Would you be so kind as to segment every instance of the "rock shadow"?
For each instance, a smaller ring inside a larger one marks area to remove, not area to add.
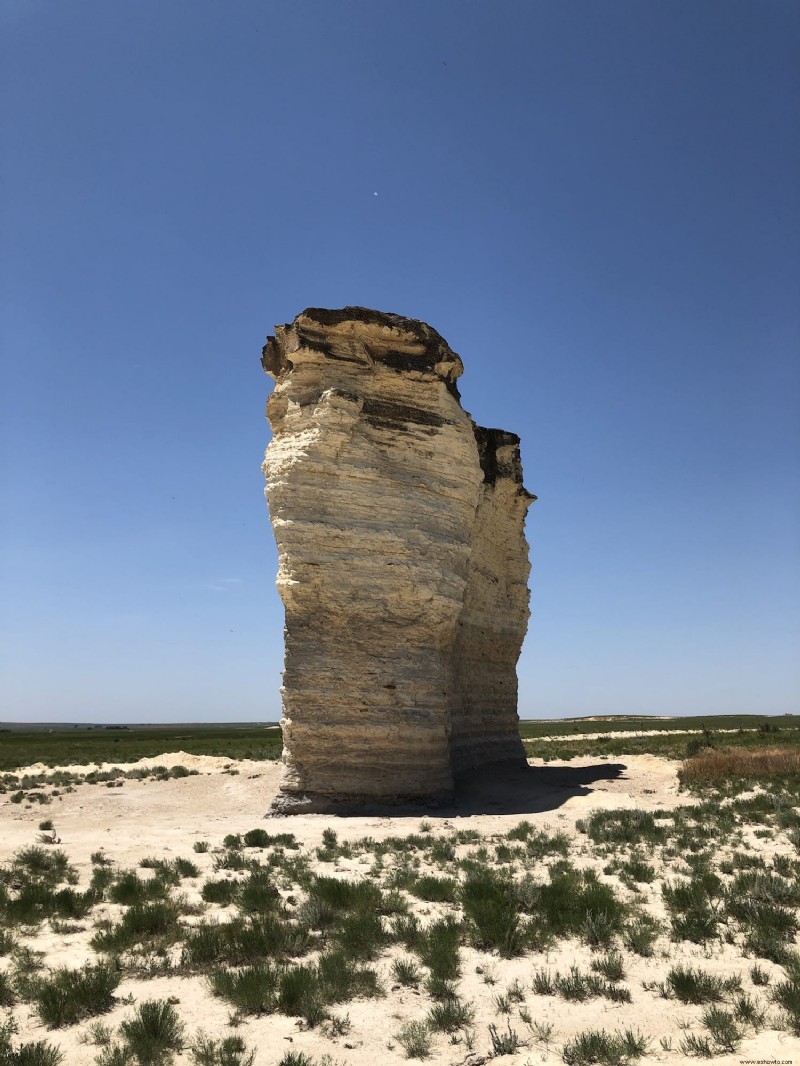
[[[449,813],[462,816],[484,814],[536,814],[555,810],[573,797],[586,796],[597,790],[594,786],[597,782],[623,780],[627,766],[623,763],[605,761],[590,765],[579,766],[521,765],[514,763],[501,763],[491,764],[457,775],[453,802],[445,805]]]
[[[515,760],[488,764],[456,775],[454,792],[445,796],[402,800],[392,803],[368,797],[277,794],[266,817],[310,813],[325,813],[340,816],[376,816],[396,819],[417,818],[426,814],[434,814],[440,817],[461,817],[475,815],[532,814],[554,811],[573,797],[586,796],[600,789],[592,787],[598,782],[623,780],[627,764],[602,762],[586,766],[533,766]]]

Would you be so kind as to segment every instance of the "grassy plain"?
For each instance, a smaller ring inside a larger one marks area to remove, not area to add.
[[[489,1060],[617,1066],[638,1061],[677,1064],[707,1057],[724,1066],[747,1059],[800,1060],[800,751],[798,718],[641,720],[626,729],[619,718],[568,723],[521,723],[526,747],[544,751],[553,792],[529,806],[474,815],[432,811],[419,816],[331,818],[319,815],[254,822],[276,784],[280,734],[263,726],[0,733],[5,769],[0,782],[0,1062],[7,1066],[355,1066],[425,1059],[448,1066]],[[29,763],[86,765],[86,772],[43,784],[13,773]],[[165,764],[98,773],[91,765],[161,756]]]
[[[261,760],[279,759],[281,752],[281,733],[275,724],[221,723],[154,726],[60,725],[29,727],[0,723],[0,773],[40,762],[47,766],[90,765],[105,762],[127,763],[154,757],[166,751],[184,751],[190,754]],[[780,736],[782,744],[800,745],[800,716],[739,715],[665,718],[615,716],[549,721],[521,720],[519,729],[529,757],[562,758],[584,754],[613,755],[651,753],[678,759],[686,753],[686,731],[712,733],[715,746],[762,747],[765,735]],[[641,735],[655,730],[672,735]],[[619,733],[631,734],[621,737],[607,735]]]

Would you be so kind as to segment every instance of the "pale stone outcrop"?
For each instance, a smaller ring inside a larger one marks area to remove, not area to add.
[[[528,620],[528,559],[523,527],[526,509],[534,498],[523,487],[517,436],[476,426],[460,404],[456,382],[464,366],[437,331],[419,321],[351,306],[341,310],[307,309],[269,338],[261,361],[276,383],[266,409],[273,435],[264,464],[269,508],[279,553],[278,587],[286,612],[283,705],[284,766],[278,807],[299,810],[327,809],[359,797],[393,802],[441,796],[453,789],[453,772],[490,761],[525,758],[518,734],[516,665]]]

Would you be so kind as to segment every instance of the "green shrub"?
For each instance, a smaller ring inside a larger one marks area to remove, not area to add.
[[[623,930],[623,943],[631,951],[643,957],[649,957],[653,955],[655,942],[661,931],[661,924],[648,913],[644,912],[637,915],[626,923]]]
[[[475,947],[485,950],[495,949],[504,957],[508,958],[522,952],[524,944],[524,931],[518,915],[518,900],[513,882],[508,878],[489,869],[476,868],[469,871],[461,889],[461,900],[468,927],[470,939]]]
[[[427,1015],[427,1026],[433,1031],[452,1033],[469,1026],[474,1019],[474,1010],[471,1004],[464,1003],[457,998],[448,997],[434,1004]]]
[[[591,969],[596,972],[601,974],[608,980],[613,982],[623,980],[625,975],[624,964],[621,954],[617,952],[612,952],[602,956],[594,958],[591,963]]]
[[[458,887],[456,881],[452,878],[432,876],[422,876],[410,885],[411,892],[420,899],[430,902],[455,902]]]
[[[421,975],[419,969],[411,959],[394,959],[391,971],[393,979],[403,986],[414,987],[418,985]]]
[[[227,1001],[241,1014],[254,1015],[268,1013],[274,1010],[282,972],[282,968],[266,961],[236,970],[214,970],[208,980],[212,994]]]
[[[788,1023],[791,1030],[794,1034],[800,1036],[800,975],[794,974],[786,980],[775,985],[772,992],[772,998],[786,1013]]]
[[[431,1052],[431,1032],[426,1022],[412,1021],[403,1026],[395,1035],[395,1039],[403,1047],[407,1058],[427,1058]]]
[[[734,1053],[742,1035],[741,1031],[737,1025],[734,1017],[731,1013],[715,1006],[706,1009],[702,1016],[703,1024],[708,1030],[718,1050],[723,1052]]]
[[[139,1066],[159,1066],[163,1063],[171,1061],[173,1052],[180,1051],[183,1047],[184,1028],[173,1005],[165,1000],[148,1000],[140,1005],[132,1018],[121,1023],[120,1029]]]
[[[489,1032],[492,1048],[492,1056],[512,1055],[516,1053],[522,1042],[515,1030],[511,1028],[510,1021],[507,1021],[507,1028],[505,1032],[499,1032],[496,1026],[492,1024],[489,1025]]]
[[[432,923],[424,933],[416,950],[423,963],[429,968],[432,976],[445,980],[453,980],[459,976],[461,967],[460,956],[460,924],[451,917]]]
[[[119,873],[108,889],[108,897],[112,902],[126,906],[164,898],[167,894],[168,889],[160,879],[155,878],[141,879],[135,871],[127,870]]]
[[[321,955],[317,962],[317,972],[322,995],[326,1003],[340,1003],[356,996],[369,998],[381,995],[382,991],[377,975],[372,969],[360,965],[340,951],[328,950]]]
[[[695,877],[687,882],[667,883],[662,885],[662,894],[671,918],[673,937],[678,940],[685,939],[697,943],[705,943],[716,936],[719,919],[717,911],[712,905],[709,881],[703,877]]]
[[[702,1004],[718,1002],[722,999],[725,991],[725,983],[719,978],[688,966],[678,965],[673,967],[668,971],[666,986],[670,994],[684,1003]]]
[[[184,945],[184,960],[189,966],[204,967],[211,963],[222,962],[232,965],[240,965],[253,962],[266,957],[279,959],[304,953],[311,944],[308,929],[302,925],[293,925],[283,915],[268,913],[261,915],[234,919],[226,923],[200,923],[188,932]]]
[[[336,911],[354,911],[358,912],[379,911],[382,901],[381,889],[372,882],[365,880],[346,881],[330,877],[316,877],[309,886],[309,896],[314,899],[323,901]]]
[[[72,1025],[83,1019],[109,1011],[114,1005],[114,994],[122,976],[105,965],[86,965],[81,970],[59,969],[54,971],[48,979],[37,979],[34,985],[34,1007],[47,1028],[57,1028]]]
[[[178,910],[170,901],[157,901],[152,903],[135,904],[126,911],[118,924],[100,923],[97,931],[90,941],[92,947],[101,952],[120,952],[142,943],[157,943],[163,946],[180,938],[181,930],[178,921]]]
[[[255,1058],[255,1051],[248,1051],[243,1039],[236,1035],[225,1037],[220,1040],[214,1040],[199,1032],[190,1050],[193,1062],[198,1066],[253,1066]]]
[[[626,844],[633,845],[645,842],[651,845],[665,842],[667,837],[667,828],[656,821],[652,813],[636,809],[630,810],[602,810],[594,812],[585,825],[585,830],[595,843]]]
[[[240,882],[225,878],[227,879],[212,880],[205,882],[201,890],[201,897],[206,902],[225,906],[234,902],[240,891]]]
[[[589,1030],[579,1034],[564,1046],[562,1056],[567,1066],[590,1066],[590,1064],[602,1064],[602,1066],[617,1066],[640,1058],[647,1052],[648,1040],[639,1033],[626,1028],[625,1032],[608,1033],[604,1030]]]
[[[272,882],[268,871],[261,869],[254,869],[245,880],[240,883],[238,897],[238,908],[245,913],[261,913],[269,911],[281,911],[283,906],[279,891]]]

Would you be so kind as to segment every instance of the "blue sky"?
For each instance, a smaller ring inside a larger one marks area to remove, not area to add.
[[[800,711],[800,72],[800,7],[793,1],[417,0],[138,0],[134,5],[92,0],[6,0],[0,10],[4,163],[2,292],[2,699],[0,719],[86,721],[277,720],[283,614],[274,586],[276,556],[263,495],[264,406],[271,384],[258,363],[265,335],[307,306],[364,305],[428,320],[464,359],[463,402],[478,422],[520,433],[527,486],[540,497],[528,517],[533,613],[519,668],[521,716]]]

